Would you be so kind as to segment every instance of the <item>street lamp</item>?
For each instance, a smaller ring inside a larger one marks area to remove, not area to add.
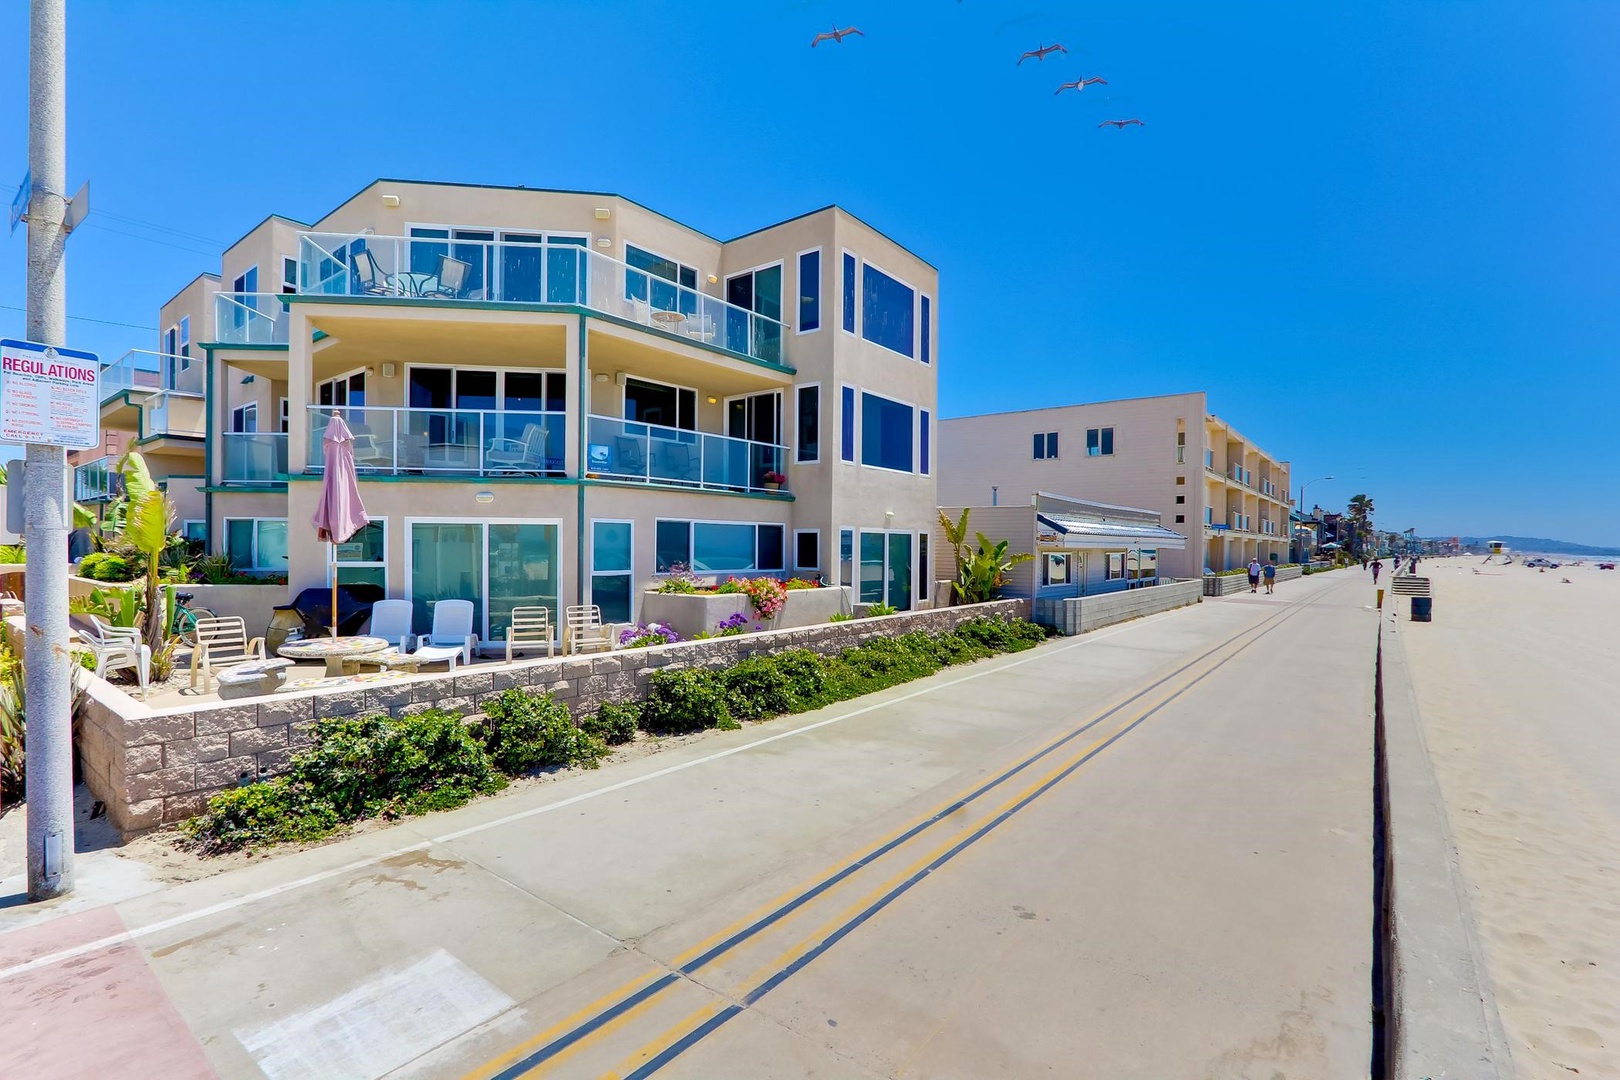
[[[1335,476],[1330,475],[1321,477],[1302,483],[1300,496],[1299,511],[1303,519],[1305,513],[1304,509],[1305,499],[1305,492],[1310,483],[1335,480]],[[1310,553],[1302,551],[1302,555],[1309,555]]]

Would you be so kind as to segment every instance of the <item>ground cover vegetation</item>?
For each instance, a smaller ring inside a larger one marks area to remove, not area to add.
[[[945,667],[1030,648],[1045,638],[1046,630],[1028,621],[997,618],[973,618],[946,632],[919,631],[875,639],[826,657],[802,648],[749,657],[725,669],[665,668],[654,672],[644,701],[607,704],[575,723],[566,706],[544,693],[513,688],[484,703],[483,723],[437,708],[406,717],[375,716],[314,721],[311,744],[294,756],[288,774],[215,794],[204,813],[183,825],[183,834],[196,851],[208,854],[322,839],[357,821],[449,809],[503,788],[511,777],[559,767],[595,768],[611,747],[633,741],[638,729],[653,737],[740,727],[741,723],[812,710],[936,673]]]

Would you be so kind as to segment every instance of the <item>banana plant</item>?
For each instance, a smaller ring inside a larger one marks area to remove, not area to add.
[[[156,652],[167,636],[166,606],[159,582],[161,557],[167,544],[173,507],[166,495],[152,479],[143,458],[138,452],[129,451],[118,461],[118,470],[124,482],[126,506],[122,531],[123,540],[138,553],[145,566],[146,602],[145,606],[146,620],[143,637]]]
[[[953,588],[960,601],[965,604],[985,602],[994,599],[1007,582],[1007,574],[1014,567],[1035,557],[1030,553],[1008,554],[1009,541],[1004,540],[992,545],[982,532],[976,532],[977,550],[970,553],[963,561],[961,570]]]
[[[964,548],[968,534],[968,525],[970,508],[964,508],[959,521],[953,522],[943,509],[939,511],[938,519],[941,530],[952,551],[955,564],[955,581],[961,581],[964,564]]]

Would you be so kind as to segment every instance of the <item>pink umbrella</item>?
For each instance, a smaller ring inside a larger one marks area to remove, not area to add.
[[[327,424],[323,439],[324,474],[319,502],[312,519],[318,539],[331,545],[332,612],[332,637],[338,636],[337,577],[336,545],[347,541],[370,521],[362,504],[354,460],[353,435],[341,416],[333,415]]]

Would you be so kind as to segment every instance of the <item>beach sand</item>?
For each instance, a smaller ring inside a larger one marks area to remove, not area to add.
[[[1402,614],[1396,625],[1409,659],[1424,730],[1477,919],[1488,968],[1520,1078],[1620,1077],[1620,618],[1620,571],[1599,571],[1594,564],[1539,572],[1516,565],[1481,565],[1482,557],[1428,560],[1419,569],[1433,580],[1434,622],[1412,623]]]

